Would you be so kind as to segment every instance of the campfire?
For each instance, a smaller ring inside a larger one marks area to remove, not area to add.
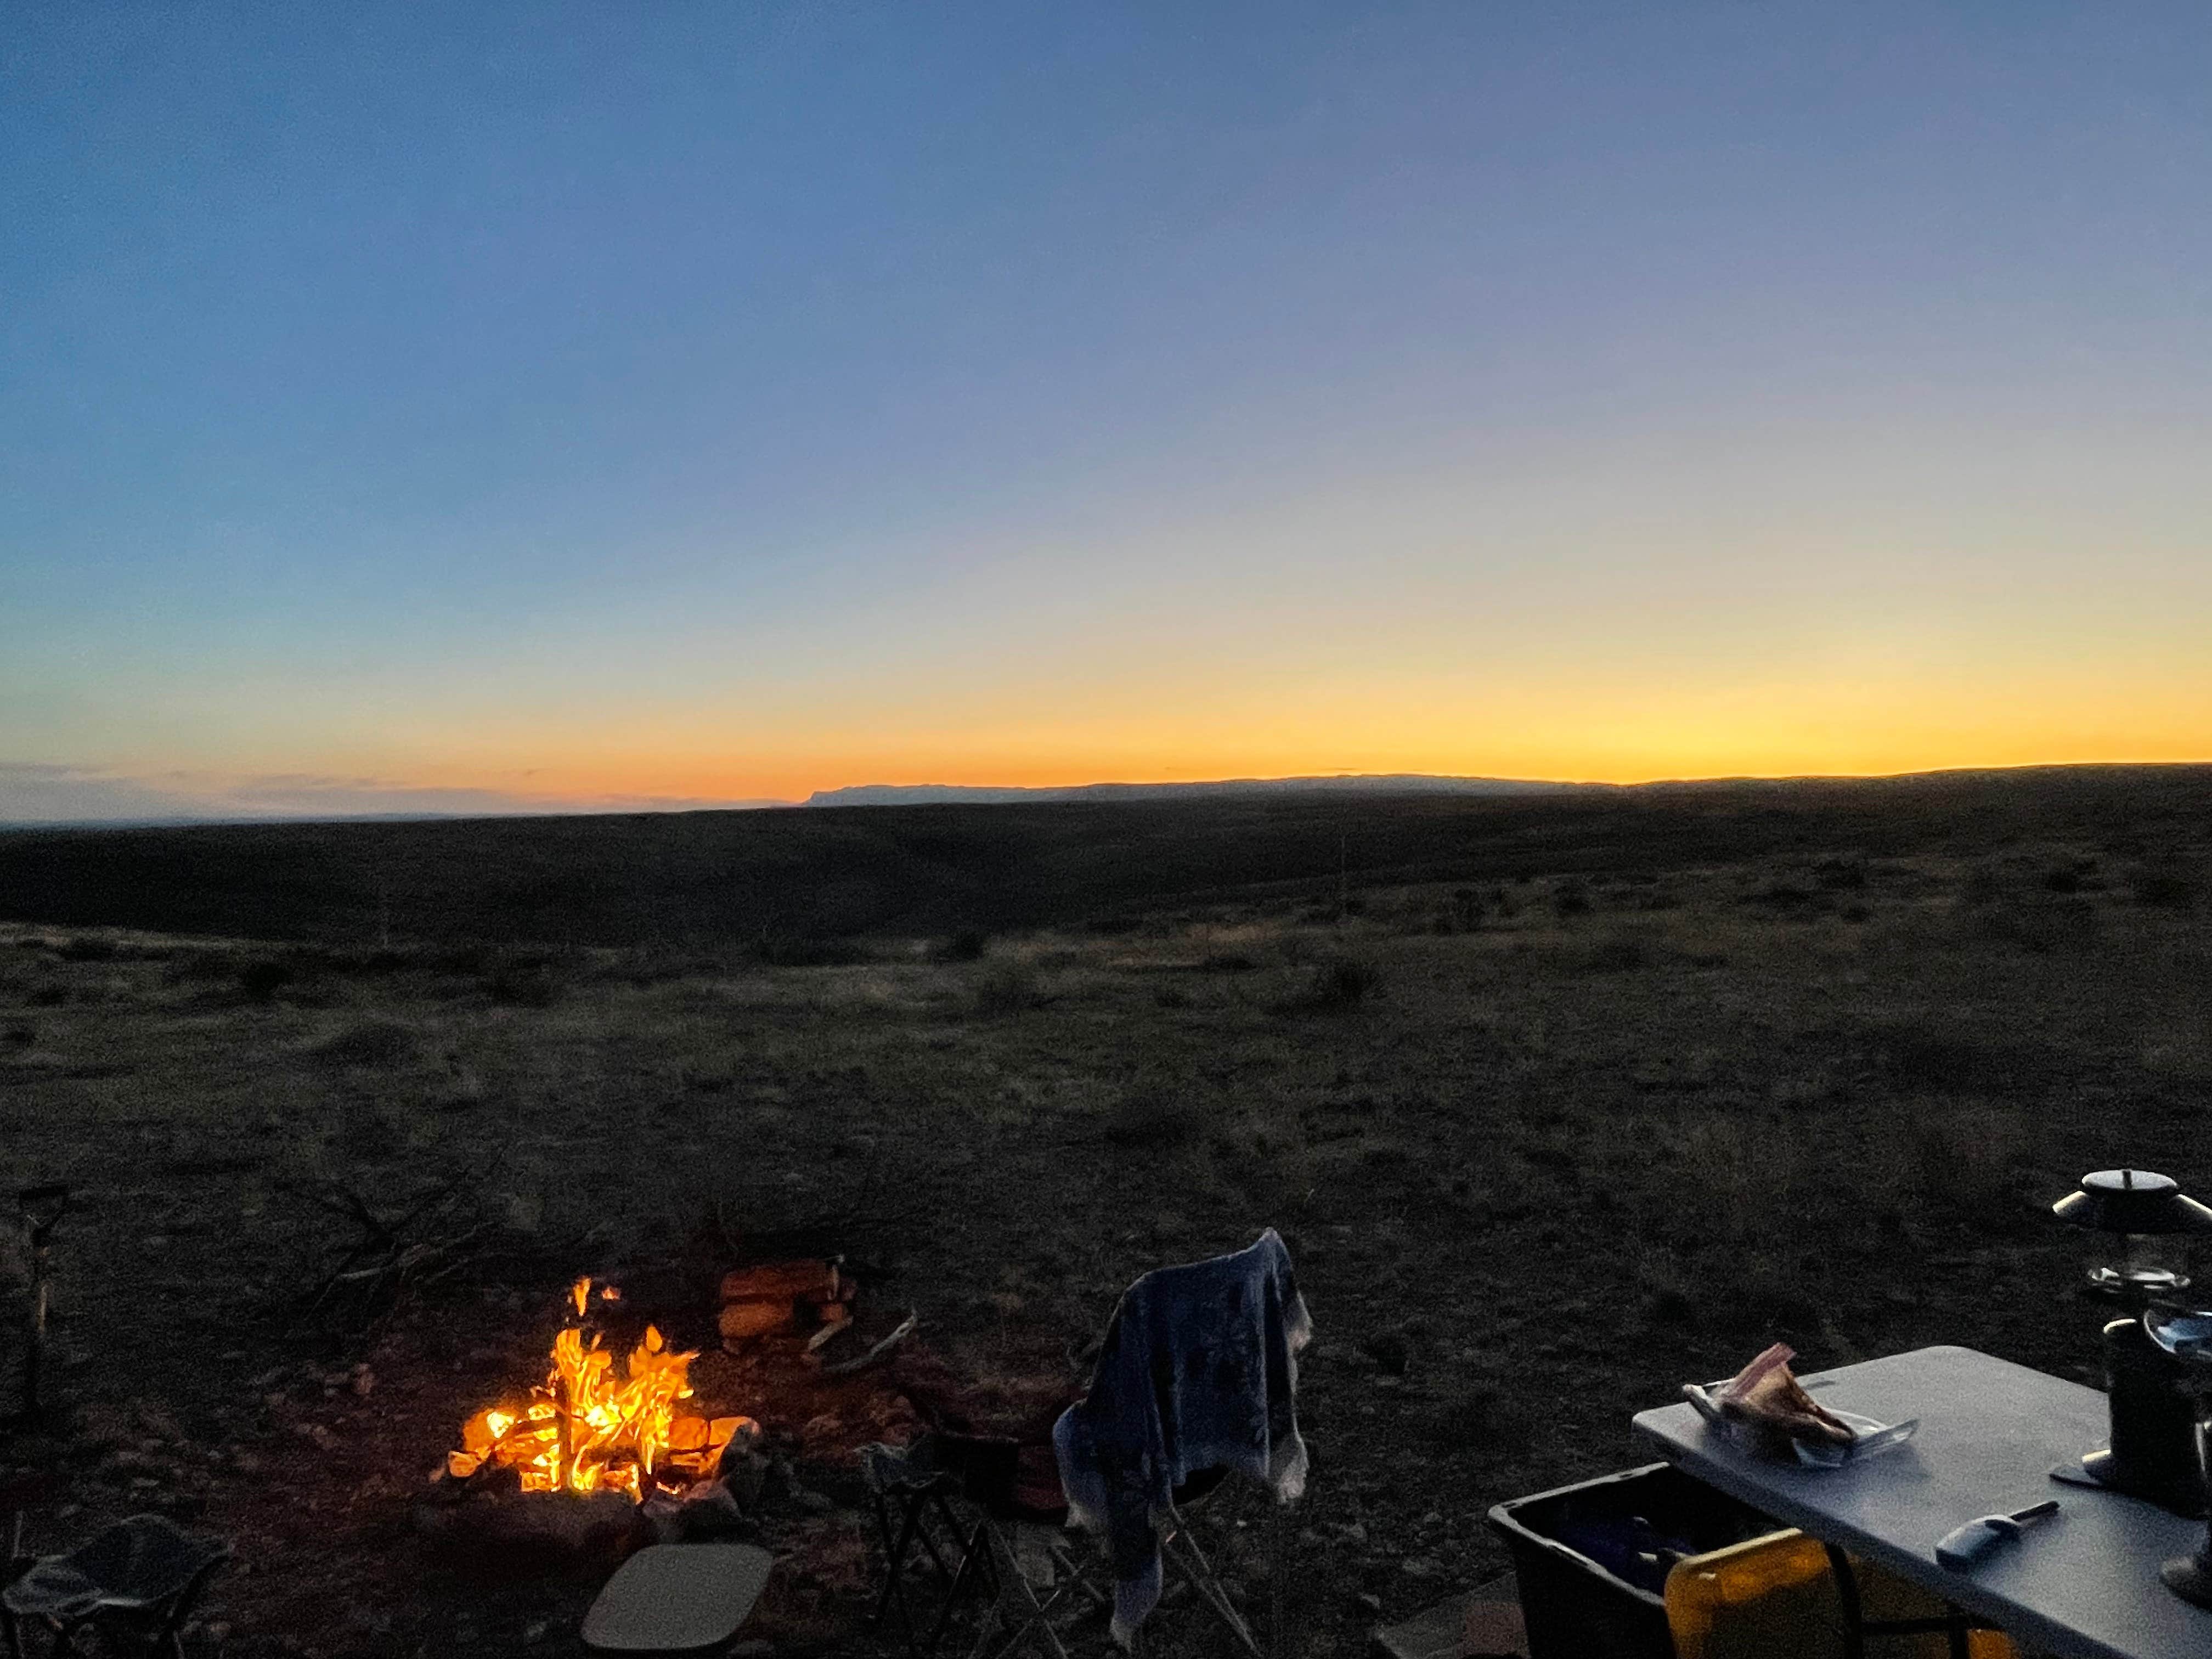
[[[524,1492],[619,1492],[641,1503],[657,1491],[676,1493],[715,1472],[732,1440],[756,1440],[759,1426],[748,1416],[704,1417],[679,1409],[693,1395],[687,1374],[697,1353],[673,1352],[652,1324],[620,1367],[602,1332],[586,1329],[593,1305],[620,1301],[619,1290],[580,1279],[569,1292],[575,1318],[555,1337],[548,1376],[523,1399],[488,1406],[468,1419],[462,1428],[462,1447],[447,1454],[445,1474],[461,1481],[491,1470],[513,1469]]]

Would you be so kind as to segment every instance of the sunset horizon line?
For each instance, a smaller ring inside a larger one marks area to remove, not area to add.
[[[941,805],[1093,804],[1169,800],[1211,791],[1324,794],[1341,790],[1492,798],[1572,792],[1839,783],[1875,783],[2062,772],[2179,771],[2212,766],[2212,754],[2199,757],[1976,763],[1880,770],[1747,771],[1614,778],[1347,769],[1192,777],[1130,777],[1035,784],[945,780],[833,785],[786,797],[627,791],[549,791],[541,794],[467,785],[411,785],[388,780],[267,775],[204,793],[179,787],[167,799],[129,774],[39,763],[0,762],[0,830],[16,830],[488,819],[500,817],[574,817]],[[138,792],[103,811],[91,799],[81,811],[36,810],[40,781],[52,787]]]

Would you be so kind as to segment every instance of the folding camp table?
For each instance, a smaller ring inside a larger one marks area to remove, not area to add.
[[[2106,1397],[2098,1391],[1962,1347],[1940,1346],[1845,1367],[1803,1379],[1824,1404],[1887,1422],[1919,1419],[1914,1439],[1835,1469],[1809,1468],[1756,1455],[1684,1402],[1639,1413],[1633,1425],[1683,1472],[1822,1541],[1878,1564],[2057,1659],[2203,1659],[2212,1651],[2212,1613],[2179,1599],[2160,1583],[2158,1569],[2167,1558],[2192,1553],[2204,1540],[2205,1526],[2120,1492],[2053,1482],[2050,1471],[2104,1442],[2109,1424]],[[1954,1571],[1936,1562],[1936,1543],[1963,1522],[2056,1496],[2062,1512],[1964,1571]]]

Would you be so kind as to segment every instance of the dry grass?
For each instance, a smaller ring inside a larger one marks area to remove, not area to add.
[[[2088,1316],[2067,1298],[2075,1243],[2038,1213],[2080,1170],[2125,1158],[2212,1186],[2198,1132],[2212,1082],[2211,916],[2138,897],[2121,875],[2137,855],[2039,843],[1987,876],[1948,855],[1816,849],[1638,882],[1598,875],[1377,889],[1345,921],[1315,891],[1109,919],[1109,927],[998,936],[972,961],[940,929],[824,962],[732,947],[520,954],[403,948],[381,962],[250,945],[160,956],[158,941],[91,954],[23,928],[0,941],[0,1104],[21,1179],[76,1178],[93,1190],[59,1256],[76,1392],[162,1399],[213,1446],[276,1436],[255,1380],[287,1358],[264,1319],[324,1236],[278,1183],[314,1173],[391,1195],[435,1172],[472,1171],[510,1252],[452,1311],[464,1322],[555,1291],[564,1275],[690,1249],[703,1216],[760,1226],[866,1204],[889,1218],[867,1243],[882,1297],[921,1309],[935,1342],[998,1364],[1097,1334],[1121,1286],[1147,1267],[1237,1245],[1269,1224],[1291,1235],[1321,1336],[1303,1371],[1317,1473],[1293,1553],[1296,1608],[1313,1656],[1358,1644],[1368,1573],[1393,1614],[1442,1588],[1402,1579],[1395,1563],[1419,1552],[1469,1584],[1501,1565],[1479,1521],[1488,1503],[1632,1461],[1626,1416],[1783,1337],[1814,1363],[1954,1340],[2063,1372],[2089,1358]],[[386,1414],[400,1480],[310,1494],[356,1529],[324,1559],[234,1580],[221,1596],[239,1659],[270,1659],[364,1594],[352,1577],[399,1549],[406,1489],[452,1425]],[[269,1493],[223,1476],[208,1513],[254,1559],[275,1533]],[[471,1609],[470,1651],[520,1655],[540,1611],[525,1598]],[[453,1648],[458,1601],[424,1589],[388,1637],[401,1650]],[[2048,948],[1994,915],[2080,904],[2095,918]],[[288,969],[258,1001],[243,994],[240,966],[265,959]],[[131,1498],[93,1482],[94,1508]]]

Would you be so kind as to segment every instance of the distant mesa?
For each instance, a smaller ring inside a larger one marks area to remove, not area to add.
[[[1527,780],[1417,775],[1334,775],[1275,779],[1245,779],[1183,783],[1101,783],[1060,787],[1031,787],[942,785],[864,785],[817,791],[803,804],[809,807],[897,806],[943,804],[975,805],[1030,803],[1212,799],[1245,796],[1344,794],[1526,795],[1613,789],[1618,786]]]

